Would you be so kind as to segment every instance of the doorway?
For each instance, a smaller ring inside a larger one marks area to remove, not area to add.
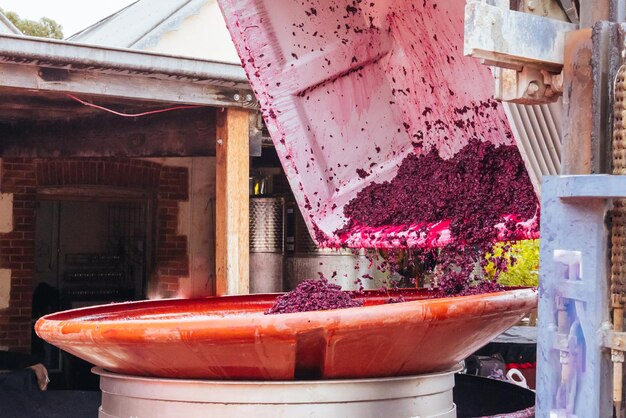
[[[55,311],[124,301],[145,299],[146,282],[153,264],[152,253],[153,219],[150,201],[145,199],[130,200],[74,199],[68,197],[60,199],[40,199],[37,204],[35,228],[35,268],[33,284],[33,319]],[[61,383],[61,388],[72,389],[97,389],[97,378],[90,373],[91,365],[75,357],[61,352],[37,338],[33,338],[33,353],[43,358],[50,371]]]

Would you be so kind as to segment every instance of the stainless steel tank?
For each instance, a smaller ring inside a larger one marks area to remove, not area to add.
[[[317,279],[321,276],[325,277],[331,282],[341,285],[344,290],[357,290],[362,286],[366,289],[375,289],[386,285],[391,278],[389,273],[380,271],[377,258],[375,252],[363,250],[341,249],[329,249],[319,248],[312,240],[300,211],[295,202],[287,202],[286,207],[286,234],[285,239],[286,247],[285,280],[286,290],[291,290],[304,280]]]
[[[250,196],[250,293],[268,293],[279,292],[283,290],[284,259],[284,199],[280,197],[260,197]]]
[[[220,381],[156,378],[122,375],[95,368],[94,372],[100,376],[100,385],[102,392],[102,402],[99,412],[99,418],[135,417],[186,418],[200,417],[259,418],[291,417],[334,418],[352,417],[373,418],[385,417],[390,418],[429,417],[456,418],[456,408],[453,401],[454,371],[435,373],[420,376],[343,380],[299,381]]]

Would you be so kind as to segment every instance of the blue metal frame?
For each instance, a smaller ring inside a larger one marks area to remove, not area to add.
[[[606,216],[613,198],[626,197],[626,176],[599,175],[545,176],[542,184],[538,348],[536,417],[613,417],[610,351],[605,346],[605,337],[611,331],[609,285],[609,232],[606,225]]]

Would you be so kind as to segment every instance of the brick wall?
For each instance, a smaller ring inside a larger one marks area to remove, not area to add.
[[[159,185],[161,165],[147,161],[127,159],[63,159],[59,160],[37,160],[37,186],[89,185],[123,187],[152,191],[156,191]]]
[[[13,231],[0,234],[0,269],[10,269],[10,296],[8,309],[0,309],[0,345],[16,351],[30,352],[31,324],[31,310],[33,283],[35,236],[35,210],[37,186],[79,186],[88,185],[121,187],[152,192],[155,198],[157,211],[156,220],[157,235],[155,244],[156,260],[151,279],[160,296],[167,297],[177,295],[179,277],[188,277],[189,265],[187,251],[187,237],[177,234],[179,202],[188,200],[189,175],[186,167],[170,167],[147,161],[128,159],[71,159],[37,160],[16,158],[2,160],[1,192],[13,194]]]
[[[8,308],[0,312],[0,346],[7,346],[11,349],[26,352],[30,351],[32,282],[34,267],[34,243],[36,180],[35,171],[36,165],[32,160],[22,159],[3,160],[1,188],[3,193],[13,193],[13,231],[6,233],[0,234],[0,269],[10,269],[10,296]]]
[[[157,212],[158,225],[157,230],[157,252],[156,256],[158,281],[157,295],[164,297],[172,297],[177,295],[179,288],[179,277],[189,277],[189,261],[187,247],[187,236],[177,234],[178,226],[179,202],[189,200],[188,190],[189,178],[188,169],[183,167],[173,167],[163,166],[160,172]]]

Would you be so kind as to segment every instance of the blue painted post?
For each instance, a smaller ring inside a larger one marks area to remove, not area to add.
[[[610,320],[608,229],[605,224],[605,218],[612,198],[626,197],[626,176],[584,175],[580,176],[548,176],[543,178],[542,190],[538,345],[536,417],[612,417],[610,352],[604,346],[605,337],[611,329]]]

